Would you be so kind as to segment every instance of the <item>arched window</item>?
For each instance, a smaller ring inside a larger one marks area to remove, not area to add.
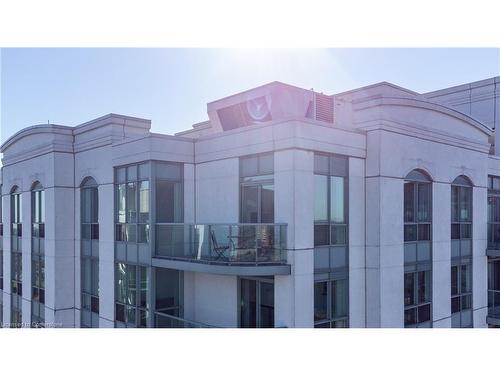
[[[98,186],[95,180],[91,177],[86,177],[81,184],[80,196],[81,212],[81,293],[81,327],[99,327],[99,234],[98,211]]]
[[[18,186],[14,186],[11,190],[11,205],[10,209],[11,223],[11,237],[17,237],[22,238],[22,219],[21,210],[22,212],[21,203],[21,191]],[[12,251],[18,250],[21,251],[21,248],[18,249],[18,243],[13,244]]]
[[[45,320],[45,257],[44,253],[45,243],[45,193],[43,185],[39,181],[35,181],[32,185],[31,190],[31,234],[32,238],[31,259],[31,272],[32,276],[31,283],[31,323],[32,327],[43,327]]]
[[[415,169],[406,176],[404,184],[404,207],[403,211],[404,221],[404,304],[405,308],[404,317],[405,327],[430,327],[432,323],[431,314],[431,305],[432,287],[431,278],[432,252],[431,248],[432,230],[432,181],[428,174],[421,170]]]
[[[41,238],[45,238],[45,230],[44,226],[45,220],[45,192],[43,187],[41,183],[37,181],[32,185],[31,194],[31,207],[32,229],[32,237]]]
[[[22,323],[22,225],[21,190],[18,186],[14,186],[11,190],[10,198],[11,204],[10,210],[11,224],[11,326],[20,328]]]
[[[451,191],[451,299],[452,327],[472,327],[472,196],[472,182],[465,176],[459,176],[452,182]]]

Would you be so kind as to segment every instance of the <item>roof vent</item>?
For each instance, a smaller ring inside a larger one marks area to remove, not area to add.
[[[334,113],[333,96],[329,96],[319,93],[315,93],[315,120],[322,121],[330,123],[334,123]]]

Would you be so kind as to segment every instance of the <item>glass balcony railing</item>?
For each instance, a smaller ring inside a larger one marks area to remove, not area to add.
[[[211,263],[232,264],[252,264],[256,265],[265,264],[286,264],[286,224],[157,224],[155,237],[156,243],[155,256],[167,258]]]
[[[212,326],[198,322],[196,322],[185,319],[168,314],[160,312],[155,312],[155,327],[158,328],[216,328]]]

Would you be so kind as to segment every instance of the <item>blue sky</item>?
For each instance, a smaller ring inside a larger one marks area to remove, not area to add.
[[[1,94],[0,119],[0,134],[2,141],[24,127],[47,122],[73,126],[111,112],[152,119],[152,131],[170,134],[189,128],[193,124],[207,119],[206,103],[228,95],[276,80],[330,94],[347,90],[381,81],[388,81],[419,92],[423,92],[500,75],[500,49],[446,49],[440,48],[418,49],[144,49],[62,49],[1,49],[0,81]]]

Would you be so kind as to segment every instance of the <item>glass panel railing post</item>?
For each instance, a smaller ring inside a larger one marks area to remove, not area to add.
[[[213,248],[212,240],[212,236],[216,235],[212,232],[212,225],[208,225],[208,234],[207,232],[208,238],[208,259],[210,262],[213,258],[212,248]]]

